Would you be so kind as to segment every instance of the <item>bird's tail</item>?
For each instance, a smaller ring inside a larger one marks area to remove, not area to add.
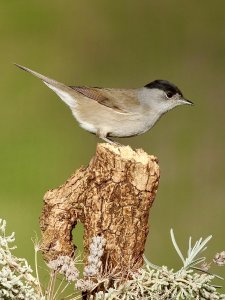
[[[76,102],[74,97],[73,96],[74,92],[73,89],[68,86],[53,79],[47,77],[41,74],[26,67],[22,66],[18,64],[14,64],[18,67],[23,70],[28,72],[42,80],[45,84],[57,94],[66,104],[72,108],[75,106]]]

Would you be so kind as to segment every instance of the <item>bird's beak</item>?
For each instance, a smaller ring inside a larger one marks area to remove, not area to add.
[[[191,101],[184,98],[182,99],[181,100],[183,104],[193,105],[195,104]]]

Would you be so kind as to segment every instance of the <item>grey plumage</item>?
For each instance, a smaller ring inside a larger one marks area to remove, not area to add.
[[[104,140],[108,142],[113,143],[108,137],[125,137],[142,134],[151,128],[160,117],[166,112],[179,105],[186,104],[192,104],[192,102],[184,98],[180,90],[173,84],[164,80],[156,80],[141,88],[131,89],[122,89],[87,87],[69,86],[47,77],[20,65],[15,64],[20,68],[32,74],[40,79],[60,97],[70,108],[74,117],[79,123],[81,127],[97,135]]]

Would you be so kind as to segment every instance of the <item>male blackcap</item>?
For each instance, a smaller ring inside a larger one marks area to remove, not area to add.
[[[104,88],[80,86],[69,86],[42,75],[21,65],[15,64],[20,68],[30,73],[39,78],[63,100],[70,108],[75,119],[79,122],[80,126],[88,131],[97,135],[106,142],[113,143],[108,137],[126,137],[139,135],[150,129],[163,114],[179,105],[188,104],[193,104],[192,102],[184,98],[178,87],[166,80],[156,80],[140,88],[129,89],[113,88]]]

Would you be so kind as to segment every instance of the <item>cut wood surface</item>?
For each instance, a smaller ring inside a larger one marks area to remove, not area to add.
[[[86,258],[89,254],[89,246],[94,236],[103,236],[106,240],[105,250],[102,263],[104,272],[114,269],[118,271],[138,269],[143,263],[143,256],[145,244],[149,228],[148,222],[149,212],[155,197],[159,181],[159,168],[156,157],[147,154],[141,149],[134,151],[128,146],[119,146],[103,143],[105,144],[98,144],[95,156],[91,160],[88,166],[78,170],[62,185],[56,189],[50,190],[44,195],[44,207],[40,219],[40,223],[42,234],[42,240],[41,247],[44,257],[47,262],[57,258],[60,255],[64,255],[73,256],[76,247],[73,243],[72,236],[72,231],[79,220],[84,226],[84,253]],[[76,235],[74,239],[76,244]]]

